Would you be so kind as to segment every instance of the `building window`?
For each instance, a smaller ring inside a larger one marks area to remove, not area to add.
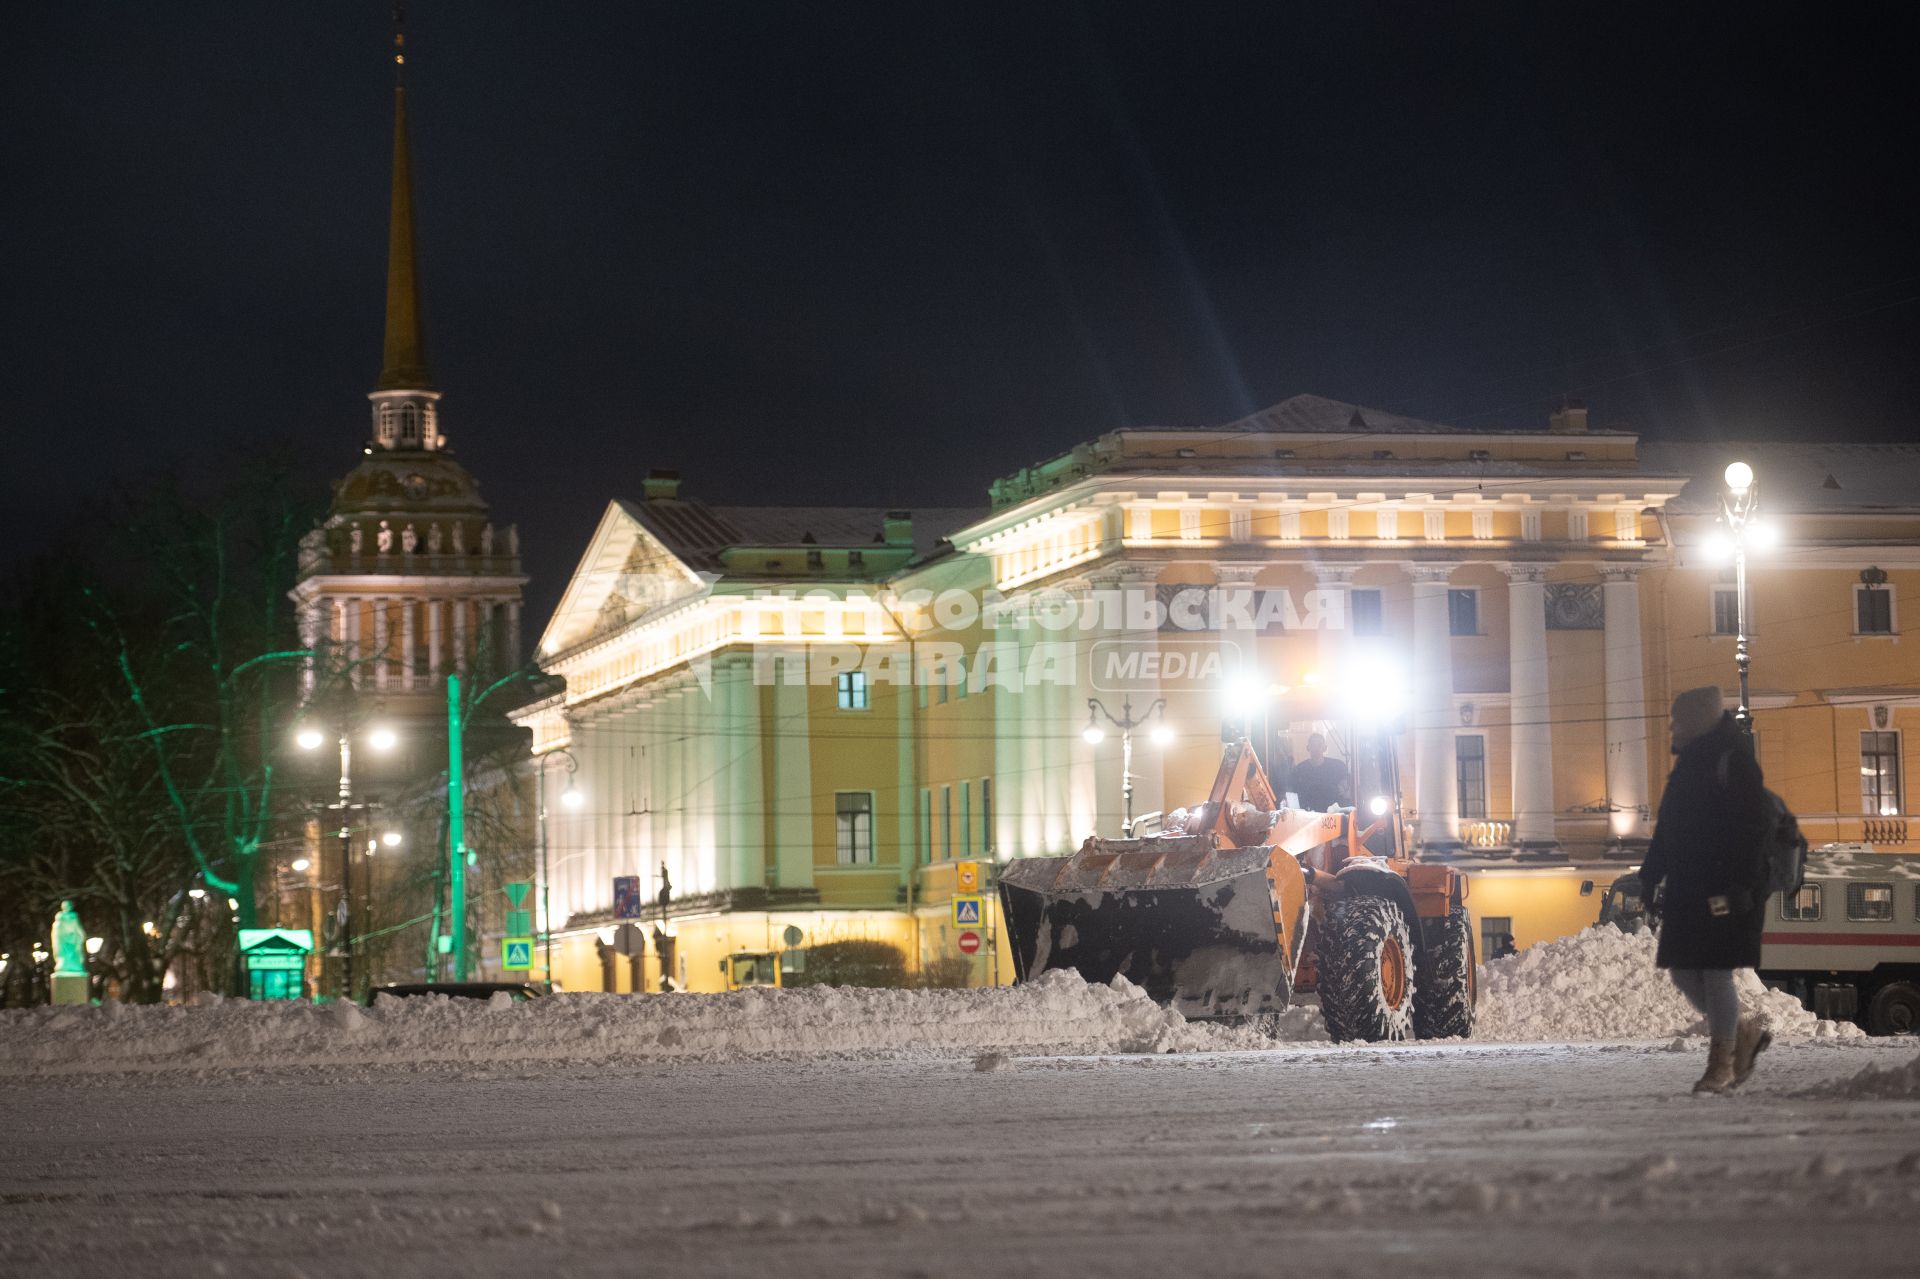
[[[1486,780],[1486,737],[1479,734],[1464,734],[1456,738],[1456,770],[1459,816],[1464,819],[1481,820],[1487,817]]]
[[[1377,637],[1384,634],[1383,610],[1383,592],[1376,588],[1357,588],[1350,591],[1352,631],[1357,637]]]
[[[941,855],[943,859],[951,859],[953,854],[952,793],[952,785],[942,785],[941,790],[940,826],[941,830]]]
[[[954,694],[957,699],[964,699],[968,697],[970,692],[968,680],[967,658],[964,653],[955,658],[955,673]]]
[[[865,710],[870,709],[868,676],[866,672],[841,672],[837,677],[838,708],[844,710]]]
[[[924,861],[931,862],[934,858],[932,823],[932,802],[930,789],[924,788],[920,791],[919,813],[920,817],[920,842]]]
[[[1861,771],[1863,813],[1868,816],[1896,816],[1902,812],[1899,733],[1895,731],[1866,731],[1861,734]]]
[[[1733,636],[1739,633],[1739,614],[1737,588],[1731,585],[1715,585],[1712,589],[1711,603],[1712,617],[1712,634],[1718,636]]]
[[[865,568],[864,551],[856,549],[848,552],[848,567],[851,573],[857,574],[864,573]]]
[[[1893,917],[1893,885],[1889,883],[1849,883],[1847,887],[1847,919],[1851,922],[1890,922]]]
[[[993,852],[993,827],[992,778],[982,777],[979,784],[981,814],[979,851],[984,854]]]
[[[1893,634],[1893,607],[1892,592],[1883,586],[1855,585],[1856,634],[1867,635]]]
[[[1780,907],[1780,915],[1783,920],[1794,922],[1817,922],[1822,916],[1822,897],[1821,886],[1817,884],[1806,884],[1790,898],[1783,895]]]
[[[960,803],[959,834],[960,850],[964,854],[972,849],[972,782],[963,780],[960,785]]]
[[[816,549],[808,549],[806,553],[806,567],[811,572],[818,572],[823,570],[824,566],[823,553]]]
[[[1475,636],[1480,634],[1478,616],[1478,590],[1473,588],[1449,589],[1448,598],[1450,634],[1454,636]]]
[[[1497,958],[1515,953],[1511,917],[1482,916],[1480,920],[1481,946],[1480,956],[1483,960]]]
[[[402,406],[400,410],[400,440],[402,444],[411,444],[417,442],[418,436],[419,413],[417,405],[409,403]]]
[[[875,861],[873,830],[873,796],[871,792],[836,792],[836,840],[837,862],[841,865],[872,865]]]

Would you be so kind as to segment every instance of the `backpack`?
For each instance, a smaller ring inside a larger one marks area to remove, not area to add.
[[[1776,792],[1763,788],[1769,819],[1767,833],[1763,838],[1762,854],[1765,862],[1767,892],[1792,895],[1803,887],[1805,862],[1809,847],[1795,816]],[[1716,771],[1723,788],[1728,782],[1730,752],[1721,756]]]

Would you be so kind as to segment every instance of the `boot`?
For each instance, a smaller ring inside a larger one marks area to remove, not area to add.
[[[1739,1023],[1734,1049],[1732,1086],[1736,1087],[1745,1082],[1753,1072],[1758,1055],[1771,1045],[1770,1027],[1764,1018],[1753,1013],[1742,1017]]]
[[[1717,1038],[1710,1039],[1707,1069],[1693,1089],[1693,1093],[1725,1094],[1734,1084],[1733,1062],[1736,1043],[1734,1038]]]

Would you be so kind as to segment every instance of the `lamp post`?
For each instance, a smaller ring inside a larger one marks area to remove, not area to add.
[[[560,802],[569,809],[578,808],[583,798],[573,785],[572,778],[578,767],[576,758],[565,748],[554,748],[537,756],[536,791],[536,808],[539,825],[540,907],[542,930],[544,978],[548,991],[552,991],[552,972],[550,894],[551,872],[549,862],[545,781],[548,757],[562,756],[567,764],[568,782]]]
[[[1749,688],[1750,652],[1746,558],[1750,547],[1760,549],[1773,544],[1775,533],[1771,526],[1757,518],[1757,489],[1752,467],[1741,460],[1728,464],[1724,474],[1726,490],[1721,499],[1722,520],[1727,529],[1725,551],[1730,551],[1735,569],[1736,622],[1735,655],[1739,689],[1736,723],[1743,735],[1751,737],[1752,729]]]
[[[1104,739],[1105,732],[1099,721],[1104,718],[1121,732],[1123,776],[1123,815],[1122,838],[1131,838],[1135,821],[1133,811],[1132,732],[1159,717],[1150,735],[1157,745],[1167,745],[1175,734],[1165,718],[1165,698],[1156,699],[1138,719],[1133,716],[1130,698],[1123,698],[1122,713],[1115,717],[1098,698],[1088,698],[1089,721],[1081,736],[1090,744],[1096,745]]]
[[[339,837],[342,865],[341,898],[337,911],[343,954],[342,996],[351,1002],[354,989],[352,921],[352,883],[351,866],[354,861],[350,812],[353,807],[351,773],[353,727],[343,720],[335,728],[339,752],[340,770],[337,801],[328,807],[338,808],[340,815]],[[391,750],[397,743],[396,733],[383,725],[362,726],[369,748],[382,753]],[[327,736],[317,727],[308,724],[297,732],[296,741],[302,750],[313,751],[324,745]]]

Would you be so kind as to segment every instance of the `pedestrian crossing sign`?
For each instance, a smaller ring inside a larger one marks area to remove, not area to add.
[[[508,937],[503,939],[502,969],[509,971],[526,971],[532,968],[533,939],[529,937]]]
[[[958,895],[953,898],[953,922],[956,927],[980,927],[983,923],[983,898],[978,895]]]

